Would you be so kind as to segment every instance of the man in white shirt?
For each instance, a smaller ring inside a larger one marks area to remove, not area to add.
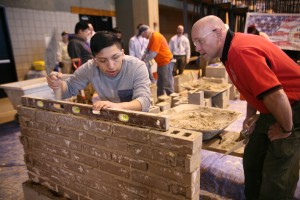
[[[179,75],[183,73],[184,70],[186,65],[189,61],[190,57],[190,43],[188,38],[184,35],[183,36],[184,31],[184,27],[181,25],[180,24],[177,28],[177,34],[172,37],[169,42],[169,46],[171,51],[173,55],[173,58],[176,59],[176,63],[174,65],[173,72],[173,76]]]
[[[136,57],[139,59],[141,59],[148,45],[149,41],[148,39],[144,38],[140,35],[137,34],[130,38],[129,45],[129,55]],[[138,30],[139,28],[142,24],[139,24],[137,27]]]

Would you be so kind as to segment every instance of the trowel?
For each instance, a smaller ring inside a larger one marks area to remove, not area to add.
[[[55,28],[52,33],[51,37],[45,52],[45,57],[46,71],[48,76],[50,76],[56,75],[57,77],[60,75],[58,74],[60,73],[52,71],[54,70],[56,66],[57,56],[57,51],[58,47],[57,40],[57,32]],[[55,96],[56,99],[60,100],[62,95],[61,92],[61,88],[54,90]]]

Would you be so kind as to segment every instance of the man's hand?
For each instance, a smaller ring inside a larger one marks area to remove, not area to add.
[[[281,126],[277,123],[277,122],[273,124],[269,127],[268,136],[271,141],[278,139],[285,138],[289,137],[292,133],[292,131],[289,133],[283,133],[282,130]]]
[[[123,108],[120,103],[115,103],[108,101],[95,101],[97,102],[93,103],[93,110],[99,110],[108,108],[112,108],[123,109]]]
[[[61,88],[62,82],[62,74],[58,72],[51,72],[49,76],[46,77],[48,84],[48,86],[54,90],[57,90]]]
[[[246,117],[243,123],[243,130],[247,130],[248,135],[250,135],[253,131],[255,128],[256,122],[258,118],[258,115],[254,114],[256,115],[252,115],[251,117]]]

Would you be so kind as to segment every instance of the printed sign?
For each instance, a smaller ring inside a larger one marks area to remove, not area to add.
[[[293,50],[300,51],[300,14],[296,14],[278,13],[274,14],[262,13],[247,13],[245,28],[245,34],[247,31],[247,27],[254,24],[258,31],[262,31],[268,35],[271,41],[282,49],[287,50]]]

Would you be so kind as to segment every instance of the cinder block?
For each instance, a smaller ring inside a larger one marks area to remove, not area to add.
[[[159,113],[160,111],[160,107],[156,106],[151,106],[149,110],[149,113]]]
[[[209,77],[203,77],[203,80],[206,82],[216,83],[219,84],[223,84],[227,83],[227,80],[225,78],[221,78]]]
[[[230,90],[229,93],[230,97],[228,98],[231,100],[235,100],[239,97],[239,93],[236,87],[232,84],[232,86],[228,89]]]
[[[191,73],[183,74],[179,75],[174,77],[174,91],[178,93],[183,92],[181,91],[185,90],[181,85],[186,83],[189,82],[193,81],[194,78],[192,72]]]
[[[188,102],[189,104],[202,105],[204,104],[204,91],[189,91],[188,94]]]
[[[151,96],[153,99],[154,104],[157,103],[158,99],[157,98],[157,85],[155,84],[151,84],[150,86]]]
[[[161,112],[165,111],[171,108],[171,103],[167,102],[162,102],[158,103],[155,105],[159,107]]]
[[[228,89],[223,92],[213,97],[212,98],[212,104],[214,107],[223,108],[227,108],[229,105],[229,89]]]
[[[169,96],[165,95],[162,95],[158,97],[158,102],[167,102],[171,104],[172,100],[173,99]]]
[[[206,67],[206,77],[208,77],[223,78],[227,81],[225,82],[228,82],[228,75],[224,66],[220,61],[219,63],[217,63],[211,64]]]
[[[212,98],[210,97],[208,98],[204,98],[204,106],[207,107],[212,107]]]

